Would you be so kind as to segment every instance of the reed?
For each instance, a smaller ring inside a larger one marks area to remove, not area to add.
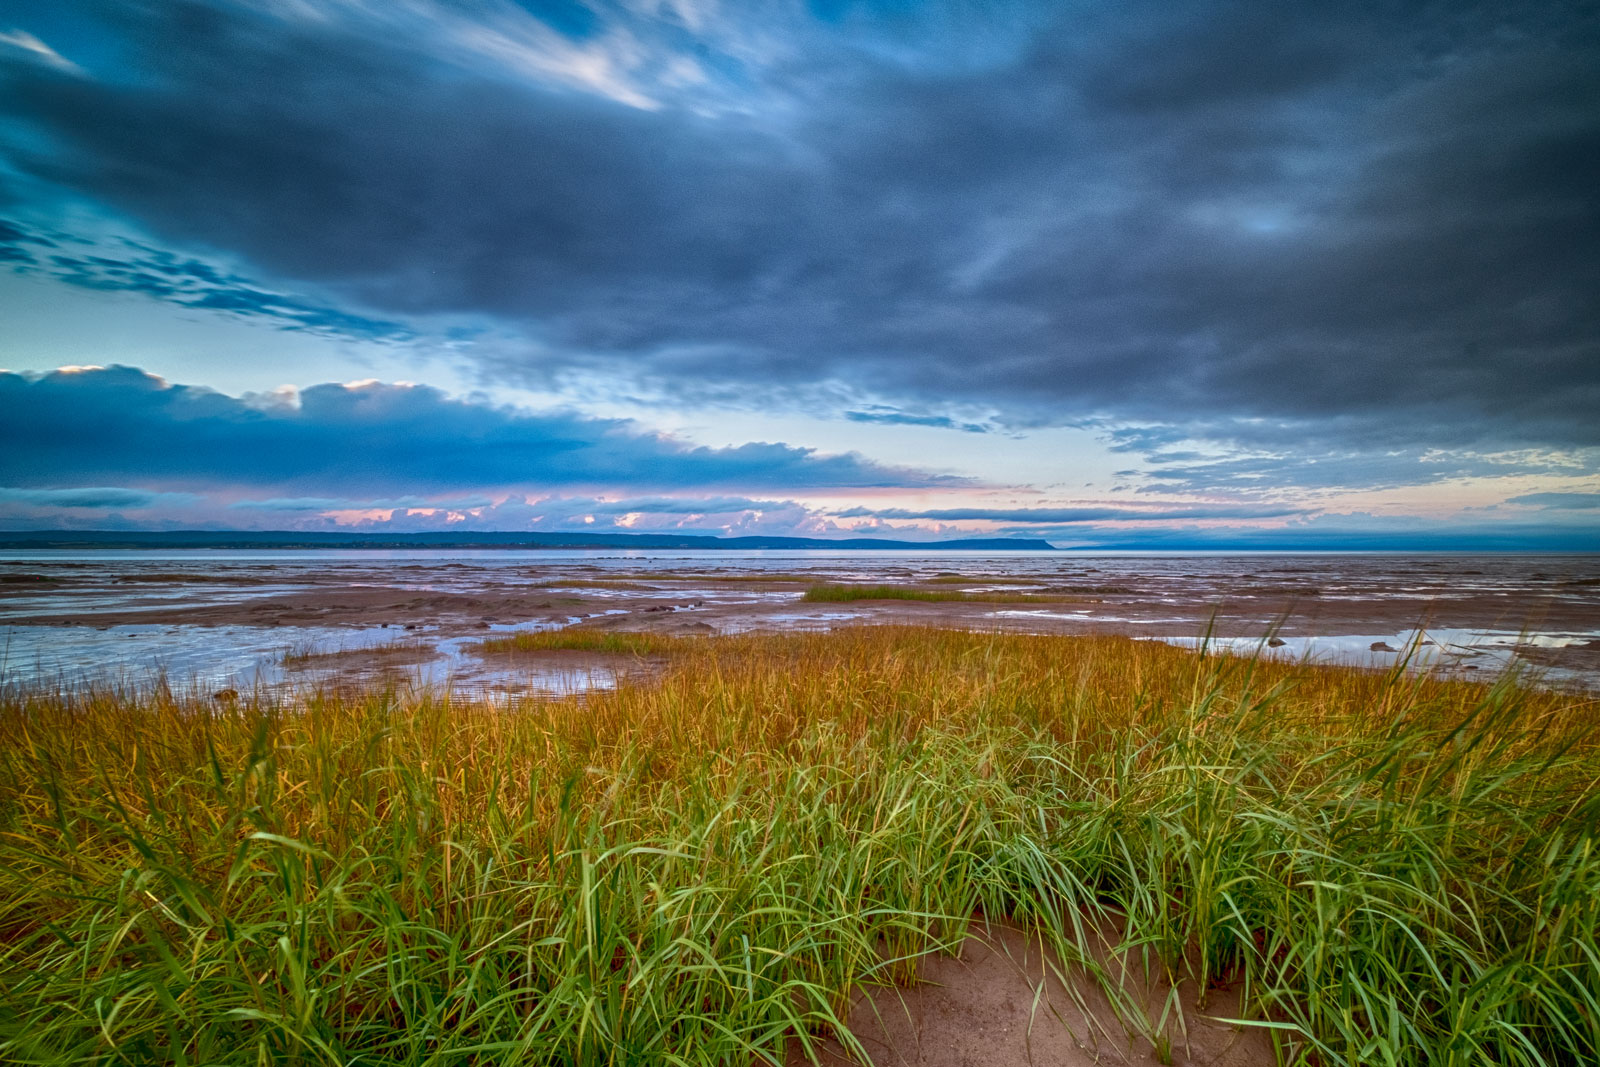
[[[437,654],[432,645],[418,639],[398,638],[384,643],[323,651],[310,644],[292,648],[285,652],[279,661],[282,665],[290,667],[302,667],[325,663],[333,663],[354,657],[394,657],[427,659]]]
[[[1080,981],[1110,982],[1097,931],[1115,930],[1109,950],[1144,971],[1239,987],[1252,1024],[1271,1028],[1284,1064],[1579,1064],[1599,1061],[1600,763],[1593,702],[1501,681],[1491,685],[1199,655],[1152,642],[864,627],[831,633],[642,641],[637,647],[668,661],[653,681],[578,698],[492,707],[433,693],[258,695],[223,708],[155,692],[74,691],[0,696],[0,1061],[21,1064],[770,1064],[835,1032],[851,995],[869,984],[915,981],[918,958],[954,946],[975,914],[1041,930]],[[1125,1025],[1161,1050],[1172,1034],[1130,1013]],[[520,635],[561,648],[576,634]]]

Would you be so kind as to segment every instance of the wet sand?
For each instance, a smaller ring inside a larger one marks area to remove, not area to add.
[[[828,622],[841,612],[857,618],[1067,632],[1086,627],[1137,627],[1144,633],[1192,635],[1210,620],[1223,636],[1248,636],[1281,619],[1285,633],[1386,632],[1421,623],[1440,627],[1570,631],[1600,628],[1600,584],[1577,575],[1550,578],[1528,589],[1479,588],[1434,566],[1424,580],[1401,585],[1386,574],[1365,588],[1345,575],[1332,591],[1307,582],[1301,574],[1187,575],[1119,575],[1115,584],[1012,578],[1006,574],[920,575],[896,568],[866,577],[906,587],[993,598],[977,602],[856,601],[838,604],[804,604],[800,596],[810,583],[861,581],[857,568],[819,567],[774,581],[757,574],[619,574],[608,580],[551,569],[515,574],[437,571],[435,583],[401,570],[350,573],[339,567],[275,569],[263,574],[175,572],[156,573],[6,573],[0,564],[0,617],[6,625],[338,625],[464,628],[510,620],[558,620],[622,606],[631,618],[609,622],[624,629],[672,629],[668,615],[686,609],[717,630],[781,628],[810,620]]]
[[[1203,633],[1239,649],[1275,635],[1282,652],[1380,667],[1410,640],[1453,651],[1441,664],[1456,670],[1495,669],[1516,658],[1569,680],[1600,679],[1600,559],[1590,556],[1319,556],[1091,558],[1046,554],[988,557],[768,554],[740,558],[711,554],[652,557],[483,553],[466,558],[278,553],[227,559],[192,553],[131,559],[108,553],[79,558],[9,557],[0,561],[0,626],[8,634],[13,665],[54,648],[57,671],[73,653],[114,661],[158,630],[169,644],[251,635],[251,648],[279,642],[292,651],[345,652],[404,639],[442,650],[450,677],[489,682],[506,668],[471,656],[475,639],[496,632],[567,627],[701,634],[897,623],[1036,633],[1106,633],[1193,642]],[[805,602],[804,591],[814,584],[873,583],[984,600]],[[406,663],[348,660],[352,678],[395,676],[432,658],[420,656]],[[107,646],[49,635],[85,628],[126,639]],[[1471,643],[1492,645],[1488,659]]]

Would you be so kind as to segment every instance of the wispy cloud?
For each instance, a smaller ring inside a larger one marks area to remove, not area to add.
[[[379,341],[401,341],[414,337],[413,331],[399,323],[357,314],[328,304],[267,289],[197,258],[184,256],[127,239],[113,240],[109,248],[97,247],[91,252],[80,251],[86,240],[72,241],[76,254],[63,250],[62,243],[16,220],[0,219],[0,262],[8,262],[15,271],[46,275],[73,287],[109,292],[126,292],[172,302],[183,307],[267,321],[282,329]]]
[[[1600,492],[1540,492],[1514,496],[1507,499],[1506,503],[1563,511],[1593,510],[1600,509]]]
[[[193,493],[150,491],[134,488],[112,487],[78,487],[74,488],[0,488],[0,506],[17,505],[48,509],[119,510],[139,510],[160,507],[188,506],[202,499]]]
[[[13,50],[15,54],[20,54],[33,62],[39,63],[63,72],[78,75],[83,73],[80,67],[61,55],[39,38],[23,30],[14,29],[8,32],[0,32],[0,51]]]
[[[854,422],[901,426],[914,426],[957,430],[969,433],[986,433],[991,428],[981,423],[961,421],[946,415],[915,414],[884,408],[874,408],[865,410],[850,410],[843,413],[846,419]]]
[[[461,511],[492,506],[495,502],[489,497],[449,498],[435,500],[413,495],[392,498],[364,498],[319,497],[311,496],[236,500],[229,505],[230,509],[237,510],[289,513],[322,513],[336,511],[358,511],[429,510]]]

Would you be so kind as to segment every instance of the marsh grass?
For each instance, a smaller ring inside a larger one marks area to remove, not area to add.
[[[333,649],[322,649],[313,644],[291,648],[282,655],[281,664],[287,667],[304,667],[324,663],[336,663],[356,658],[378,658],[385,657],[419,659],[430,658],[438,654],[431,644],[414,639],[398,638],[391,641],[379,644]]]
[[[930,602],[1029,603],[1067,603],[1069,598],[1008,591],[989,591],[972,593],[956,590],[918,588],[909,586],[819,583],[810,586],[801,599],[806,602],[849,602],[865,600],[900,600]]]
[[[602,654],[661,655],[704,647],[704,639],[679,637],[643,632],[609,631],[574,629],[521,633],[503,637],[487,639],[476,646],[481,652],[492,653],[540,652],[567,650]]]
[[[1081,981],[1111,981],[1095,930],[1115,929],[1113,953],[1143,972],[1240,988],[1248,1016],[1271,1029],[1285,1064],[1580,1064],[1600,1060],[1600,876],[1595,709],[1587,700],[1517,687],[1203,656],[1151,642],[868,627],[826,634],[647,640],[670,664],[653,684],[507,708],[388,691],[209,707],[156,692],[11,695],[0,702],[0,1059],[8,1063],[245,1064],[740,1064],[781,1062],[786,1048],[835,1032],[855,990],[916,977],[919,957],[955,946],[973,915],[1008,919],[1043,933]],[[1127,1027],[1160,1052],[1181,1041],[1123,1001]],[[566,648],[582,633],[517,635]]]

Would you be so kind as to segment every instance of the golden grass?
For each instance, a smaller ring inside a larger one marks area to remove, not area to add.
[[[284,666],[299,667],[314,665],[320,663],[335,663],[361,658],[380,658],[384,657],[426,659],[439,654],[432,644],[416,639],[398,638],[385,643],[349,648],[325,650],[304,647],[290,650],[284,654],[281,661]]]
[[[0,704],[0,1058],[9,1063],[781,1064],[786,1048],[834,1030],[854,988],[915,975],[918,957],[953,945],[976,912],[1041,930],[1066,960],[1092,958],[1084,933],[1112,923],[1130,960],[1176,978],[1233,983],[1289,1064],[1577,1064],[1599,1059],[1600,743],[1592,701],[1520,688],[1202,656],[1152,642],[866,627],[842,632],[701,639],[585,632],[518,635],[532,647],[663,654],[668,667],[652,684],[506,707],[382,691],[203,707],[158,692],[9,695]],[[1109,982],[1114,969],[1088,965],[1085,980]]]

